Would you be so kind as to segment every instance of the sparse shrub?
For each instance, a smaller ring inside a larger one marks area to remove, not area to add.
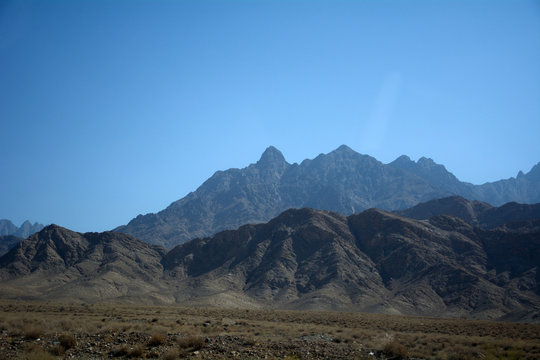
[[[398,342],[394,340],[393,340],[389,342],[384,346],[383,351],[386,355],[394,357],[402,358],[406,358],[408,355],[408,351],[406,347]]]
[[[24,335],[26,339],[29,339],[34,340],[40,338],[43,333],[43,329],[40,326],[36,325],[30,325],[30,326],[24,328]]]
[[[175,360],[179,358],[180,356],[180,355],[177,349],[170,349],[164,354],[163,359],[164,360]]]
[[[54,345],[49,351],[52,355],[57,356],[61,356],[65,354],[65,350],[66,350],[62,345],[58,344]]]
[[[112,355],[115,357],[119,357],[128,355],[129,351],[129,349],[126,344],[121,346],[116,348],[112,351]]]
[[[144,351],[143,347],[141,345],[137,344],[138,345],[135,345],[133,349],[131,349],[127,355],[128,357],[135,358],[139,358],[143,357]]]
[[[61,334],[58,338],[58,340],[61,346],[62,346],[66,349],[69,349],[77,345],[77,343],[76,339],[72,335],[66,334]]]
[[[161,345],[165,343],[165,337],[164,335],[159,333],[154,333],[156,334],[153,334],[148,342],[148,345],[151,346],[157,346]]]
[[[177,340],[178,344],[181,349],[189,349],[193,351],[201,349],[204,346],[205,342],[203,338],[198,336],[191,336],[184,338],[180,338]]]
[[[73,322],[72,320],[64,319],[60,321],[58,325],[62,330],[67,331],[71,330],[74,326]]]

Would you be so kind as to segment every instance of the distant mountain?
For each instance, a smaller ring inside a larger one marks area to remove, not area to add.
[[[50,225],[17,245],[0,259],[0,287],[4,296],[26,299],[51,299],[67,301],[79,300],[92,301],[111,299],[133,302],[148,300],[158,302],[162,301],[162,288],[154,285],[155,279],[161,277],[162,271],[161,259],[165,253],[164,249],[140,241],[128,235],[111,232],[80,234],[55,225]]]
[[[24,239],[22,238],[11,235],[1,235],[0,238],[0,256],[4,255],[6,253],[13,247],[18,243]]]
[[[428,219],[434,216],[441,215],[449,215],[457,217],[471,224],[485,228],[493,228],[508,223],[519,222],[523,222],[540,219],[540,204],[519,204],[514,202],[508,203],[500,207],[494,207],[486,203],[477,201],[470,201],[459,196],[454,196],[445,198],[433,200],[419,204],[406,210],[396,211],[396,213],[406,217],[417,219]]]
[[[392,163],[384,164],[372,157],[360,154],[345,145],[328,154],[322,154],[312,160],[305,160],[300,164],[289,164],[275,147],[268,147],[258,162],[242,169],[232,169],[217,172],[196,190],[156,214],[139,215],[126,225],[118,227],[114,231],[127,233],[145,241],[169,248],[194,238],[209,236],[225,229],[234,229],[243,224],[265,222],[290,208],[308,207],[338,212],[345,215],[356,213],[372,207],[390,211],[404,209],[429,200],[455,195],[496,205],[511,201],[526,203],[540,203],[540,164],[535,166],[527,175],[520,173],[517,178],[479,185],[461,182],[442,166],[427,158],[422,158],[416,162],[405,156],[401,156]]]
[[[28,220],[24,221],[20,227],[16,227],[10,220],[4,219],[0,219],[0,236],[5,235],[13,235],[21,238],[25,238],[41,230],[44,226],[38,223],[31,224]]]
[[[112,232],[80,234],[53,225],[23,241],[0,259],[0,296],[4,298],[53,300],[114,301],[193,304],[218,306],[302,309],[327,309],[443,316],[468,316],[479,318],[540,321],[540,291],[537,274],[540,263],[540,219],[482,230],[454,216],[441,215],[425,220],[417,220],[375,209],[346,217],[337,213],[310,209],[290,209],[265,224],[246,225],[234,230],[223,231],[212,237],[194,240],[178,246],[166,253],[162,248],[141,242],[129,236]]]
[[[4,219],[0,219],[0,236],[3,235],[10,235],[17,231],[18,229],[10,220]]]

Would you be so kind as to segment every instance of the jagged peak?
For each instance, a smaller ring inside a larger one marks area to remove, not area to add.
[[[425,157],[422,157],[416,162],[420,165],[429,166],[433,166],[438,165],[433,159]]]
[[[278,149],[273,146],[268,146],[261,156],[257,164],[283,163],[287,163],[283,155]]]
[[[405,155],[401,155],[392,162],[391,161],[390,165],[417,165],[426,168],[440,166],[444,166],[436,163],[433,159],[424,156],[420,157],[417,161],[413,161],[409,156]]]
[[[417,164],[408,156],[406,155],[401,155],[393,161],[388,164],[388,165],[396,167],[402,169],[408,169]]]

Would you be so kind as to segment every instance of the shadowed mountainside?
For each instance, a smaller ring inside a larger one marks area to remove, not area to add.
[[[0,259],[1,295],[7,298],[41,299],[53,300],[73,298],[91,302],[104,300],[191,304],[234,307],[263,307],[297,309],[325,309],[446,316],[469,316],[481,318],[538,321],[540,303],[537,271],[540,261],[540,220],[511,223],[494,229],[481,229],[453,216],[439,215],[427,220],[416,220],[375,209],[346,217],[337,213],[310,209],[290,209],[267,223],[243,226],[236,230],[223,231],[212,237],[197,239],[178,246],[167,253],[161,248],[143,243],[129,236],[112,232],[80,234],[55,226],[50,226],[21,243]]]
[[[24,239],[22,238],[11,235],[1,235],[0,238],[0,256],[4,255],[5,254],[18,243]]]
[[[338,212],[347,215],[355,213],[374,207],[386,210],[404,209],[429,200],[454,195],[459,195],[497,205],[510,201],[525,203],[540,203],[540,165],[536,165],[528,175],[520,173],[517,178],[479,185],[461,182],[441,165],[437,164],[430,159],[422,158],[416,163],[404,155],[389,164],[384,164],[372,157],[360,154],[344,145],[329,154],[322,154],[311,160],[305,160],[300,164],[289,164],[276,148],[268,147],[258,162],[242,169],[232,169],[217,172],[196,190],[157,213],[137,216],[126,225],[118,227],[115,231],[127,233],[145,241],[171,248],[176,245],[194,238],[209,236],[225,229],[234,229],[246,223],[259,223],[267,221],[288,209],[308,207]]]
[[[437,215],[449,215],[457,217],[473,225],[479,226],[483,228],[494,228],[507,223],[528,221],[533,220],[540,219],[540,204],[520,204],[513,202],[505,204],[499,207],[495,207],[483,202],[477,201],[470,201],[459,196],[454,196],[445,198],[433,200],[420,204],[408,209],[394,212],[403,216],[416,219],[428,219]]]

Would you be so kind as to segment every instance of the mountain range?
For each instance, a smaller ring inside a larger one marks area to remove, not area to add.
[[[307,208],[287,210],[266,223],[244,225],[235,230],[222,231],[212,237],[200,238],[181,244],[170,250],[143,242],[129,235],[113,232],[80,234],[52,224],[21,242],[0,259],[0,297],[13,299],[99,302],[106,301],[195,304],[216,306],[346,310],[438,316],[468,316],[478,318],[540,321],[540,294],[538,269],[540,264],[540,221],[536,216],[538,205],[507,205],[496,208],[456,196],[424,204],[408,210],[416,219],[377,209],[371,209],[347,216],[334,212]],[[501,225],[492,228],[491,220],[490,211]],[[455,215],[446,214],[445,208],[454,210]],[[473,209],[476,217],[461,209]],[[513,206],[510,216],[504,209]]]
[[[5,235],[12,235],[21,238],[26,238],[31,235],[43,229],[44,225],[40,224],[36,222],[33,224],[27,220],[22,223],[20,227],[15,226],[10,220],[4,219],[0,219],[0,236]]]
[[[25,238],[43,229],[44,225],[37,223],[32,224],[27,220],[22,223],[20,227],[15,226],[10,220],[4,219],[0,219],[0,257],[6,253],[14,246],[19,242]]]
[[[429,200],[456,195],[498,206],[511,201],[527,204],[540,203],[540,163],[536,165],[526,174],[520,172],[517,177],[479,185],[461,182],[442,165],[424,157],[415,162],[405,155],[388,164],[384,164],[369,155],[362,155],[344,145],[327,154],[322,154],[313,159],[291,164],[287,162],[281,152],[273,147],[266,148],[259,161],[242,169],[232,169],[217,172],[195,191],[176,201],[160,212],[137,216],[126,225],[118,227],[115,231],[130,234],[144,241],[170,248],[194,238],[209,236],[226,229],[235,229],[243,224],[266,222],[287,209],[307,207],[338,212],[345,215],[357,213],[370,208],[377,208],[387,211],[401,210]]]
[[[514,202],[510,202],[499,207],[495,207],[484,202],[476,201],[471,201],[459,196],[452,196],[444,198],[432,200],[424,203],[421,203],[411,208],[394,212],[400,215],[415,219],[429,219],[434,216],[441,215],[449,215],[457,217],[473,225],[483,228],[494,228],[507,223],[524,222],[540,219],[540,204],[521,204]]]

